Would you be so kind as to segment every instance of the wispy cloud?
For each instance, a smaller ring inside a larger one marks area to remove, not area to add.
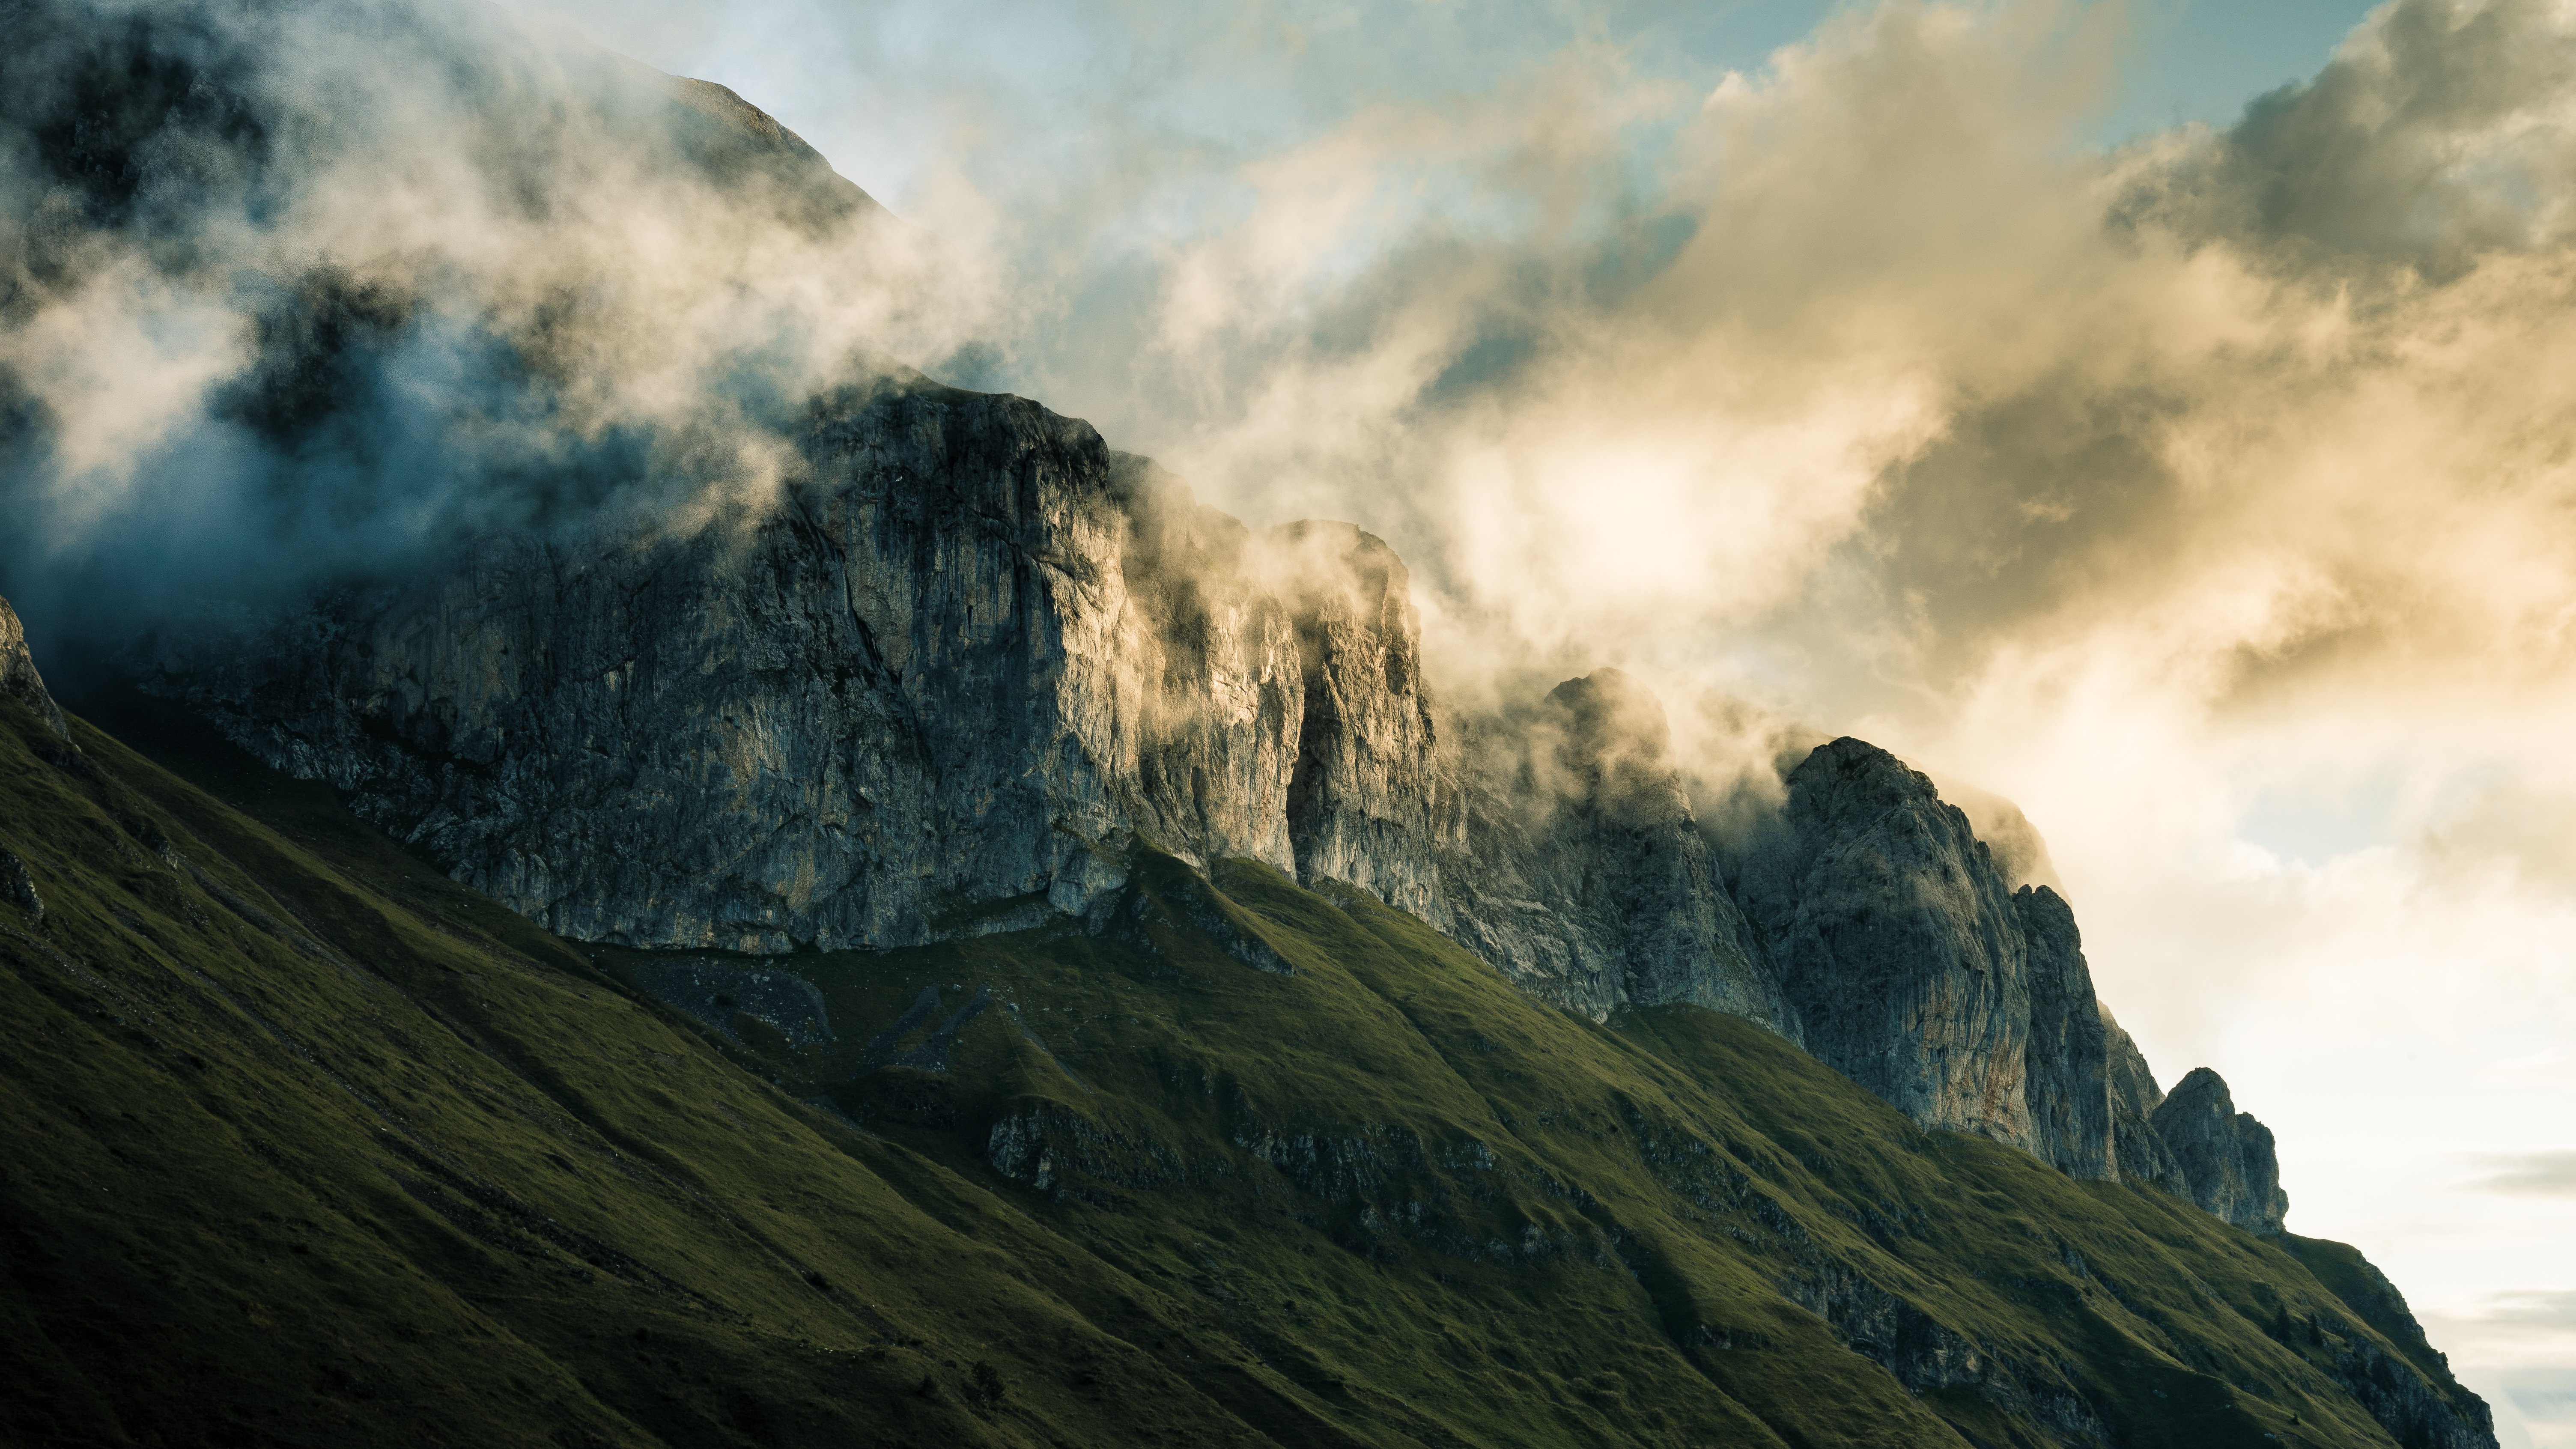
[[[2549,1196],[2576,1196],[2576,1150],[2512,1154],[2485,1154],[2472,1159],[2484,1174],[2461,1184],[2470,1191]],[[2576,1293],[2522,1295],[2534,1301],[2555,1305],[2550,1311],[2570,1314],[2564,1322],[2576,1328]]]
[[[482,528],[543,524],[617,505],[675,525],[762,500],[798,465],[792,438],[804,400],[889,355],[937,360],[976,335],[992,295],[968,246],[892,223],[784,138],[741,131],[704,95],[680,96],[642,66],[516,27],[495,10],[373,0],[260,7],[97,0],[13,17],[0,151],[0,401],[6,401],[0,498],[18,524],[0,545],[0,569],[37,610],[68,586],[98,622],[112,600],[145,610],[389,565]]]

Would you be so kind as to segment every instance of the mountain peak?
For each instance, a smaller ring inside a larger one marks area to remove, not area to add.
[[[2289,1199],[2280,1186],[2274,1135],[2257,1118],[2237,1111],[2227,1084],[2216,1071],[2202,1066],[2188,1073],[2153,1112],[2155,1131],[2173,1153],[2192,1200],[2214,1215],[2257,1234],[2281,1233]]]

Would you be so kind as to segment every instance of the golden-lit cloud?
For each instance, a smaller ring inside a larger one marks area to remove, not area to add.
[[[2428,1207],[2443,1153],[2563,1151],[2576,1076],[2543,1069],[2576,1017],[2576,244],[2576,16],[2556,0],[2393,0],[2313,73],[2223,124],[2096,139],[2133,39],[2130,8],[2056,0],[1856,5],[1739,73],[1689,75],[1576,6],[1452,7],[1185,7],[1121,0],[1084,31],[1056,7],[1003,5],[993,44],[933,54],[904,6],[860,7],[841,33],[815,7],[770,6],[763,44],[882,49],[909,85],[841,87],[881,148],[833,157],[862,185],[895,184],[905,221],[867,233],[785,228],[667,170],[616,87],[530,40],[525,85],[553,66],[608,99],[521,136],[434,87],[387,76],[272,209],[207,222],[216,249],[273,278],[327,264],[427,308],[382,379],[422,417],[520,468],[633,427],[653,432],[685,500],[756,498],[787,461],[768,401],[832,379],[864,348],[1082,415],[1252,524],[1342,517],[1387,537],[1412,565],[1433,687],[1461,710],[1532,698],[1562,678],[1617,664],[1661,692],[1704,819],[1721,830],[1779,799],[1778,767],[1835,732],[1867,735],[1931,771],[2029,876],[2063,884],[2104,991],[2167,1080],[2207,1062],[2278,1132],[2302,1230],[2357,1235],[2398,1279],[2478,1324],[2478,1287],[2576,1285],[2521,1193],[2472,1233]],[[146,559],[189,519],[238,516],[239,476],[199,425],[251,365],[266,298],[114,249],[70,258],[6,334],[7,364],[53,419],[48,524]],[[561,412],[439,411],[490,335],[549,338]],[[326,115],[369,53],[314,34],[275,81]],[[535,156],[550,183],[544,209],[488,183]],[[212,492],[192,505],[166,461],[192,439]],[[183,524],[134,523],[144,490]]]

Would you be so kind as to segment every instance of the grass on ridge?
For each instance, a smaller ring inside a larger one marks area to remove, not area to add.
[[[836,1040],[803,1050],[748,1015],[712,1029],[630,987],[646,953],[571,946],[458,885],[305,785],[144,716],[121,721],[166,767],[83,724],[75,760],[15,702],[0,701],[0,841],[26,859],[48,906],[41,926],[0,904],[0,1439],[34,1442],[591,1444],[2038,1445],[2081,1403],[2128,1445],[2394,1444],[2337,1379],[2364,1361],[2456,1393],[2382,1280],[2339,1244],[2261,1242],[2153,1190],[2072,1181],[2012,1148],[1930,1133],[1751,1023],[1678,1006],[1594,1024],[1538,1004],[1413,918],[1342,887],[1311,893],[1260,864],[1137,859],[1138,917],[1098,937],[1070,925],[907,950],[772,958],[821,988]]]

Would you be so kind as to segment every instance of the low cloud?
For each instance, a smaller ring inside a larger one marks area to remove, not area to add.
[[[2486,1300],[2478,1317],[2493,1322],[2576,1330],[2576,1291],[2522,1291],[2495,1295]]]
[[[2341,1122],[2404,1120],[2430,1135],[2473,1120],[2500,1146],[2563,1140],[2554,1101],[2478,1078],[2576,1032],[2576,756],[2576,461],[2576,18],[2545,0],[2392,0],[2310,77],[2257,99],[2236,122],[2093,143],[2126,44],[2124,9],[2059,0],[1856,5],[1739,73],[1695,74],[1652,43],[1651,7],[1360,5],[1339,22],[1301,7],[781,5],[720,24],[739,52],[798,56],[805,100],[853,118],[844,172],[900,196],[904,223],[862,228],[794,218],[794,192],[708,179],[658,88],[591,50],[432,8],[167,3],[45,12],[256,24],[191,62],[287,119],[256,140],[166,147],[94,190],[6,151],[0,351],[0,585],[46,630],[82,599],[168,603],[401,562],[460,534],[614,510],[696,527],[794,477],[793,404],[889,356],[1087,418],[1253,525],[1338,516],[1389,539],[1412,567],[1432,685],[1460,709],[1496,709],[1609,665],[1656,690],[1701,816],[1720,828],[1777,805],[1779,768],[1834,733],[1870,737],[1938,778],[2010,797],[2040,839],[2016,873],[2064,882],[2102,988],[2166,1079],[2208,1062],[2278,1131],[2303,1204],[2402,1198],[2374,1140],[2330,1154]],[[2538,1211],[2555,1171],[2534,1155],[2488,1164],[2488,1208]],[[80,73],[40,45],[9,76]],[[10,87],[0,111],[22,116],[52,91]],[[1976,798],[1983,828],[2014,834],[2007,805]],[[2452,1300],[2487,1267],[2423,1280]]]
[[[652,528],[689,528],[766,502],[802,466],[793,442],[806,400],[880,369],[879,357],[949,357],[988,319],[970,251],[898,224],[789,135],[714,87],[687,87],[606,52],[518,27],[496,10],[383,0],[243,6],[223,0],[88,1],[13,15],[0,147],[0,502],[17,524],[0,543],[0,578],[45,630],[83,620],[108,637],[168,614],[397,567],[489,529],[552,526],[610,511]]]
[[[2576,1196],[2576,1150],[2532,1153],[2483,1155],[2474,1159],[2484,1174],[2461,1185],[2468,1191],[2546,1196]],[[2566,1313],[2565,1325],[2576,1329],[2576,1293],[2527,1295],[2523,1297],[2555,1305],[2550,1311]]]

